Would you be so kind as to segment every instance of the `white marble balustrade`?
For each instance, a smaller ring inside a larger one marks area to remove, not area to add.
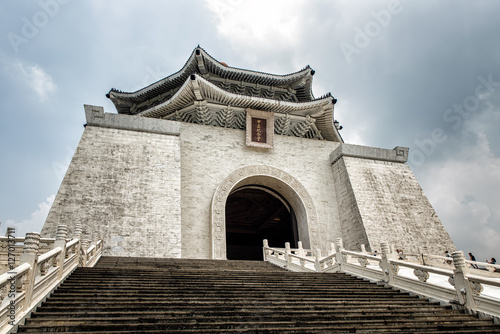
[[[92,243],[88,240],[82,241],[81,237],[82,231],[80,226],[74,229],[74,238],[67,239],[68,230],[66,226],[59,225],[55,239],[41,239],[39,233],[27,233],[25,238],[6,238],[6,244],[7,260],[5,264],[8,271],[0,275],[0,334],[14,332],[19,324],[23,324],[25,320],[55,289],[61,283],[79,266],[90,267],[94,266],[102,255],[103,245],[101,240]],[[39,247],[43,247],[45,251],[41,252]],[[51,249],[46,249],[46,245],[50,245]],[[0,237],[0,244],[4,241]]]
[[[381,244],[382,253],[378,254],[366,252],[363,244],[361,253],[343,249],[342,240],[338,239],[327,256],[321,256],[320,250],[309,250],[303,249],[300,242],[298,249],[291,249],[288,242],[284,249],[269,247],[266,239],[263,246],[264,260],[291,271],[334,272],[343,272],[396,288],[463,308],[470,312],[476,312],[487,316],[500,317],[500,273],[494,269],[500,270],[500,266],[477,262],[473,263],[486,269],[481,270],[473,268],[470,261],[466,260],[462,251],[453,252],[452,258],[428,254],[395,254],[385,242]]]

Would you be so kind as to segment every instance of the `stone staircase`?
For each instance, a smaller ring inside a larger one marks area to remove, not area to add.
[[[494,324],[492,320],[484,320],[420,298],[340,273],[323,274],[287,272],[263,261],[235,261],[103,257],[94,268],[78,268],[26,322],[18,331],[25,333],[59,332],[68,333],[266,333],[500,333],[500,326]]]

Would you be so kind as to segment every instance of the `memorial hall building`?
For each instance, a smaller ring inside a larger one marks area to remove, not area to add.
[[[397,146],[389,149],[355,145],[344,143],[334,113],[337,100],[329,93],[315,98],[312,90],[314,70],[308,66],[291,74],[272,74],[232,67],[215,59],[202,48],[196,47],[182,68],[177,72],[135,92],[127,92],[111,89],[107,95],[115,106],[117,112],[85,104],[86,125],[79,143],[42,230],[42,236],[54,236],[58,224],[66,224],[71,230],[80,223],[93,241],[102,237],[105,255],[114,256],[208,259],[262,259],[262,239],[268,239],[270,247],[283,247],[287,241],[295,248],[300,240],[306,248],[319,249],[326,254],[335,240],[341,238],[347,250],[359,251],[364,244],[368,251],[378,250],[382,241],[411,253],[426,249],[426,253],[441,254],[446,250],[453,251],[455,247],[408,165],[408,148]]]

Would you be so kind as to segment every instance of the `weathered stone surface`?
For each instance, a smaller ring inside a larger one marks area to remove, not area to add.
[[[347,250],[361,250],[360,245],[365,244],[363,245],[369,246],[369,242],[363,225],[363,221],[359,210],[357,200],[353,191],[348,172],[343,157],[332,166],[333,176],[335,186],[332,190],[336,191],[337,197],[337,202],[339,213],[342,239]]]
[[[43,235],[55,235],[56,225],[64,222],[72,231],[79,222],[92,239],[96,239],[98,235],[104,236],[105,254],[148,257],[152,256],[181,257],[180,198],[180,150],[179,137],[175,136],[100,127],[88,125],[86,128],[54,202],[42,231]]]
[[[402,163],[384,161],[350,157],[343,157],[334,164],[334,175],[345,184],[336,183],[338,196],[344,201],[339,202],[344,239],[348,249],[353,246],[354,240],[360,239],[364,233],[372,250],[380,250],[380,242],[386,242],[407,252],[417,252],[419,248],[426,247],[430,253],[441,254],[446,250],[454,250],[455,246],[408,166]]]

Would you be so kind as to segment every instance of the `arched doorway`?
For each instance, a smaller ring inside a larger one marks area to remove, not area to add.
[[[212,259],[227,259],[226,244],[226,212],[225,208],[228,197],[238,189],[247,186],[259,186],[266,189],[272,189],[290,204],[297,222],[298,238],[297,240],[302,241],[304,248],[308,248],[315,249],[319,247],[321,237],[319,232],[319,228],[316,210],[312,198],[301,183],[295,178],[282,170],[270,166],[258,165],[260,166],[251,165],[236,169],[226,177],[224,179],[215,190],[212,200],[210,214],[212,253]]]
[[[292,208],[284,198],[273,190],[262,186],[254,185],[249,185],[237,189],[231,192],[227,199],[225,208],[226,222],[226,239],[227,259],[234,260],[262,260],[262,240],[267,239],[271,247],[284,247],[285,242],[290,242],[292,247],[296,247],[298,236],[296,219]]]

